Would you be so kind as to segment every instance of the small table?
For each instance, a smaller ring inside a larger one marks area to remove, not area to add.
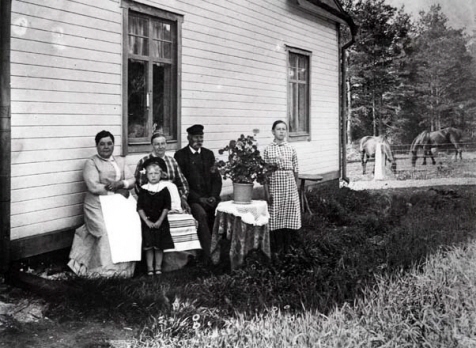
[[[269,215],[267,202],[263,200],[254,200],[249,204],[236,204],[232,201],[220,202],[216,209],[216,217],[212,233],[211,248],[211,259],[214,264],[218,264],[220,260],[221,250],[221,245],[220,241],[227,240],[231,241],[229,256],[232,270],[241,266],[246,255],[252,250],[260,250],[269,257],[271,257],[269,226]]]
[[[299,194],[300,192],[301,205],[302,213],[309,212],[310,215],[314,215],[313,214],[309,206],[306,194],[305,182],[306,180],[316,182],[323,180],[323,177],[319,175],[313,174],[299,174],[298,178],[300,179],[300,185]]]

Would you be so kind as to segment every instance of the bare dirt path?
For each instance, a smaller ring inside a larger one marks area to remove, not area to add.
[[[441,186],[456,185],[476,185],[476,178],[438,178],[440,179],[417,180],[381,180],[359,181],[351,181],[348,187],[355,190],[373,190],[393,188],[423,187]]]

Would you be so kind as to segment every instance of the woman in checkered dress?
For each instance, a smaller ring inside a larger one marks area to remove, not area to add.
[[[298,181],[298,162],[296,150],[286,142],[287,126],[285,122],[281,121],[277,121],[273,123],[272,130],[274,137],[274,141],[264,149],[264,160],[268,163],[274,163],[278,165],[278,170],[273,173],[268,184],[265,185],[265,195],[269,205],[270,218],[271,246],[274,252],[279,252],[283,250],[287,251],[291,240],[292,234],[301,228],[301,215],[297,181]]]

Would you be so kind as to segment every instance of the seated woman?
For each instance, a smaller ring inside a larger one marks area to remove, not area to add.
[[[78,275],[93,277],[108,277],[113,276],[130,277],[134,274],[135,262],[141,260],[141,223],[136,211],[136,201],[127,191],[135,185],[135,179],[125,162],[124,158],[113,156],[114,144],[114,137],[109,131],[101,131],[96,136],[97,155],[87,160],[84,167],[83,175],[87,188],[84,203],[84,225],[76,230],[70,255],[69,267]]]
[[[135,174],[136,184],[135,189],[138,194],[148,183],[144,163],[152,158],[156,159],[162,164],[163,172],[163,177],[159,184],[161,189],[165,186],[170,193],[172,205],[168,217],[170,225],[170,230],[175,247],[174,249],[165,250],[162,271],[169,271],[181,268],[186,264],[191,256],[195,256],[194,250],[201,249],[200,244],[196,230],[196,222],[190,213],[190,208],[187,202],[187,198],[189,190],[188,183],[174,158],[166,155],[166,138],[161,132],[155,132],[151,138],[152,152],[140,160],[136,167]]]

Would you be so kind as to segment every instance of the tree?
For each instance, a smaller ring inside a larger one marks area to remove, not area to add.
[[[447,26],[447,17],[442,13],[440,5],[433,5],[428,12],[420,12],[420,17],[416,29],[416,36],[413,42],[413,53],[407,62],[410,73],[409,77],[414,88],[415,107],[420,110],[421,114],[412,116],[418,118],[419,128],[437,130],[447,126],[454,126],[465,127],[466,118],[476,103],[474,93],[476,86],[476,79],[474,73],[474,62],[468,49],[469,39],[464,35],[463,30],[457,30]]]
[[[360,29],[357,41],[349,50],[348,63],[347,82],[350,89],[350,99],[348,103],[350,110],[348,133],[348,140],[370,134],[374,135],[392,133],[392,128],[398,128],[398,115],[401,108],[400,103],[403,84],[401,74],[401,59],[406,56],[405,52],[410,42],[409,34],[412,27],[409,15],[405,14],[403,9],[399,10],[386,4],[383,0],[347,0],[344,4],[345,8],[356,20],[359,24]]]

